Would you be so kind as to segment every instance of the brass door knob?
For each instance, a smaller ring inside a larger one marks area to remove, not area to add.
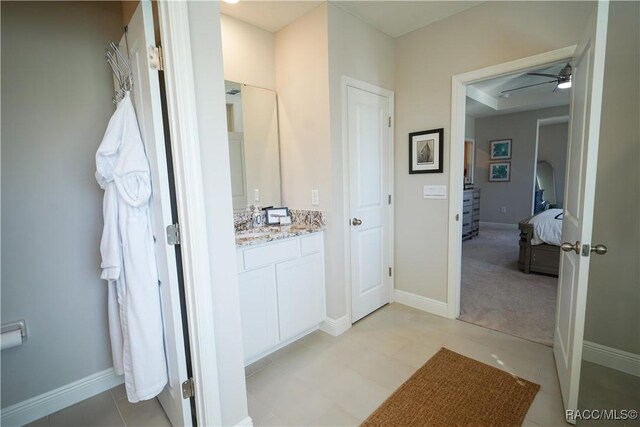
[[[579,241],[575,241],[577,242],[574,244],[567,242],[563,242],[561,245],[561,249],[566,252],[570,252],[574,251],[577,254],[581,253],[580,252],[581,245]]]
[[[603,255],[607,253],[608,249],[605,245],[599,244],[592,247],[590,248],[591,252],[594,252],[599,255]]]

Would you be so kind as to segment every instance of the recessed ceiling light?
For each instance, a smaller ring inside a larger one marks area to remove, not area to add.
[[[239,0],[222,0],[226,3],[231,4],[235,4],[239,2]]]

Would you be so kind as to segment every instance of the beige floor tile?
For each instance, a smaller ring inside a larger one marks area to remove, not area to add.
[[[156,398],[136,403],[131,403],[124,399],[117,402],[121,414],[127,427],[171,427],[171,424],[160,404]]]
[[[357,426],[363,421],[354,417],[346,411],[340,406],[336,404],[332,406],[329,410],[316,419],[309,423],[310,426],[320,426],[343,427],[348,427]]]
[[[269,357],[265,357],[245,367],[245,376],[248,377],[250,376],[261,369],[273,363],[271,359]]]
[[[120,400],[125,399],[127,398],[125,386],[126,385],[122,384],[120,385],[115,387],[110,390],[111,393],[113,397],[116,402]]]
[[[287,425],[285,422],[274,416],[272,416],[265,420],[260,420],[257,422],[253,421],[253,426],[260,427],[279,427]]]
[[[49,416],[49,422],[50,426],[72,426],[99,427],[103,426],[107,427],[124,426],[124,422],[120,415],[119,411],[110,392],[107,391],[64,409]]]
[[[358,358],[350,361],[347,366],[364,377],[390,390],[395,390],[411,376],[415,372],[415,368],[396,359],[374,351],[370,351],[363,354]]]
[[[327,411],[332,404],[331,400],[317,391],[315,387],[311,386],[293,375],[289,375],[276,381],[271,381],[270,385],[255,386],[252,382],[255,377],[272,368],[268,367],[248,379],[247,387],[258,402],[270,411],[287,425],[304,425]]]
[[[559,397],[540,391],[539,390],[525,418],[534,423],[544,426],[556,426],[560,427],[564,426],[568,426],[571,424],[566,423],[564,409],[562,401]]]
[[[400,348],[397,352],[393,354],[393,358],[399,360],[408,365],[413,367],[416,370],[421,367],[434,355],[442,348],[439,344],[434,346],[420,342],[413,342],[407,346]]]
[[[258,425],[263,424],[270,419],[275,418],[275,415],[251,393],[247,393],[247,397],[249,416],[252,418],[254,425]]]
[[[44,417],[25,425],[24,427],[49,427],[49,421],[47,416]]]
[[[369,415],[385,400],[390,396],[393,390],[384,387],[348,368],[346,371],[337,376],[330,376],[320,392],[331,399],[334,403],[339,405],[352,416],[358,419],[364,420]]]

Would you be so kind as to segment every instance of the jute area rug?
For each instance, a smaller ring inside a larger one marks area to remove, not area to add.
[[[390,426],[520,426],[540,386],[498,369],[453,352],[445,348],[441,349],[419,369],[362,423],[361,427]]]

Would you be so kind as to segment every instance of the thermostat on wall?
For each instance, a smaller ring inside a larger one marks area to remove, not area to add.
[[[423,185],[423,199],[446,199],[446,185]]]

